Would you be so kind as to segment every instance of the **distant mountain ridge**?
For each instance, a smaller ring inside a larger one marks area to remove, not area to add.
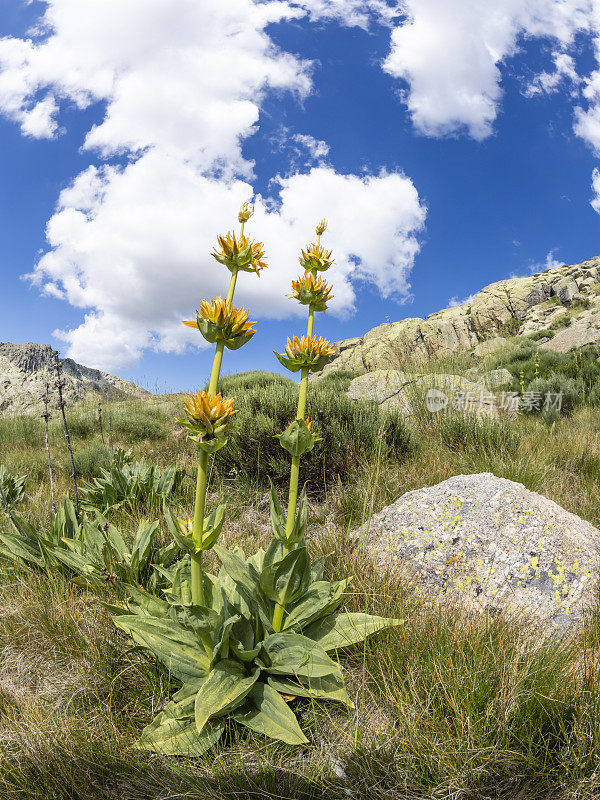
[[[541,347],[562,351],[592,343],[600,343],[600,255],[580,264],[557,267],[526,277],[508,279],[491,284],[476,294],[470,302],[433,313],[426,318],[410,318],[377,326],[362,336],[336,342],[337,353],[322,374],[340,370],[363,372],[400,367],[405,361],[438,359],[474,349],[482,342],[497,337],[536,335]]]
[[[43,408],[43,397],[46,378],[50,384],[51,407],[56,407],[57,395],[54,385],[56,380],[54,368],[54,351],[51,346],[32,343],[15,344],[6,342],[0,344],[0,414],[8,416],[25,413],[30,414],[40,413]],[[65,384],[63,389],[65,401],[70,405],[85,399],[94,394],[106,394],[116,399],[132,396],[142,397],[148,395],[147,391],[131,382],[93,368],[87,367],[67,358],[60,360]]]

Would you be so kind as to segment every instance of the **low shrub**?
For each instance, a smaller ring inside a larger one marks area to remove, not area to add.
[[[77,476],[90,477],[100,475],[103,469],[108,469],[111,463],[111,453],[108,447],[100,443],[94,443],[75,450],[74,455],[75,468]],[[66,477],[71,477],[71,463],[68,455],[63,462],[63,472]]]
[[[439,425],[440,436],[443,444],[453,450],[470,451],[483,451],[487,453],[495,451],[502,451],[515,452],[520,442],[518,431],[510,421],[487,418],[479,418],[473,414],[448,413],[440,416]]]
[[[584,404],[586,395],[584,383],[581,379],[569,378],[560,373],[552,373],[546,378],[540,378],[531,382],[527,387],[525,396],[520,409],[526,413],[544,413],[549,421],[554,421],[556,414],[548,416],[547,412],[553,410],[555,396],[560,395],[560,410],[556,405],[556,410],[565,415],[571,414],[575,409]],[[532,401],[539,399],[539,405],[535,406]]]
[[[123,440],[130,444],[145,440],[150,440],[154,441],[167,438],[172,428],[171,420],[165,412],[151,406],[143,406],[139,405],[120,410],[112,415],[111,423],[113,436],[117,439]]]
[[[506,368],[513,376],[512,390],[520,391],[520,375],[523,371],[523,382],[526,387],[536,378],[536,353],[539,360],[537,377],[544,379],[554,375],[562,375],[567,378],[572,378],[582,382],[585,395],[589,394],[595,383],[600,380],[600,345],[587,345],[578,349],[563,353],[543,348],[539,349],[529,336],[519,343],[517,347],[508,353],[502,353],[490,361],[490,368]]]
[[[400,457],[413,451],[416,446],[414,435],[400,416],[381,411],[376,403],[351,401],[339,388],[335,380],[314,382],[308,410],[316,434],[322,438],[315,448],[304,456],[300,477],[302,483],[310,480],[310,487],[313,492],[323,490],[325,481],[337,481],[338,474],[342,480],[361,458],[375,458],[379,452]],[[225,476],[239,473],[261,485],[268,485],[269,476],[276,484],[284,484],[289,474],[289,460],[276,437],[296,414],[297,390],[295,383],[289,379],[285,382],[276,379],[268,383],[257,382],[253,376],[249,388],[239,380],[232,384],[229,378],[223,379],[219,388],[226,396],[233,396],[239,412],[236,416],[236,432],[231,434],[226,458],[219,452],[215,457],[216,469]]]

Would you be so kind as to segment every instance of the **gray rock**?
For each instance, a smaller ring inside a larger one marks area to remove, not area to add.
[[[528,277],[507,279],[489,285],[476,294],[471,303],[442,310],[429,315],[427,319],[409,318],[379,325],[362,336],[337,342],[337,354],[325,368],[322,375],[338,370],[351,370],[357,373],[382,369],[402,369],[407,364],[452,356],[457,353],[480,350],[483,356],[493,351],[486,348],[487,343],[501,338],[506,330],[512,333],[517,326],[519,336],[545,329],[556,316],[565,313],[565,308],[552,302],[552,298],[557,298],[567,307],[578,294],[584,294],[596,309],[600,310],[599,282],[600,278],[600,256],[577,265],[556,267]]]
[[[473,350],[473,356],[478,357],[483,357],[499,353],[511,346],[508,340],[502,337],[493,337],[493,338],[480,343]]]
[[[483,382],[488,389],[493,390],[510,386],[512,383],[512,375],[505,367],[500,369],[490,370],[484,373],[482,377]]]
[[[491,401],[486,392],[486,387],[481,383],[474,383],[461,376],[442,373],[414,374],[396,370],[377,370],[352,379],[346,394],[352,399],[376,401],[384,409],[407,415],[411,413],[413,401],[425,398],[429,390],[437,390],[445,394],[449,401],[459,392],[469,394],[474,403],[478,404],[481,397],[483,405],[492,405]]]
[[[56,378],[53,367],[54,359],[51,345],[0,343],[0,414],[7,416],[21,414],[40,414],[43,408],[43,396],[46,378],[50,384],[51,408],[57,408],[57,398],[54,386]],[[64,384],[63,392],[66,403],[70,405],[94,394],[102,393],[117,399],[132,396],[148,396],[148,392],[131,382],[98,370],[81,365],[71,359],[61,359]]]
[[[427,596],[442,600],[454,599],[468,610],[519,613],[534,617],[555,628],[564,629],[581,620],[597,603],[600,531],[541,495],[529,491],[522,485],[487,473],[456,476],[434,486],[407,493],[372,518],[369,526],[359,533],[359,546],[365,546],[382,569],[395,565]]]

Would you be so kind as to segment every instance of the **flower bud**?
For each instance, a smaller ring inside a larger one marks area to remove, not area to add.
[[[324,217],[317,225],[315,230],[317,235],[319,236],[323,234],[327,228],[329,223],[327,221]]]
[[[333,298],[332,292],[332,286],[327,284],[324,279],[316,277],[314,273],[306,271],[304,275],[296,280],[292,281],[292,286],[293,292],[286,296],[297,300],[301,303],[310,307],[315,310],[324,312],[326,310],[328,301]]]
[[[238,219],[241,224],[247,222],[254,213],[254,205],[248,202],[244,202],[240,208],[238,215]]]
[[[233,415],[238,412],[233,408],[234,398],[223,398],[220,393],[214,396],[205,391],[198,391],[184,396],[184,407],[186,418],[177,420],[190,431],[192,439],[208,452],[215,452],[223,446],[227,440],[226,430]]]
[[[288,338],[285,349],[285,354],[280,354],[274,351],[276,356],[281,364],[292,372],[296,372],[307,367],[310,372],[320,372],[335,353],[335,349],[331,345],[329,341],[315,335],[308,337],[304,336],[300,338],[296,336]]]

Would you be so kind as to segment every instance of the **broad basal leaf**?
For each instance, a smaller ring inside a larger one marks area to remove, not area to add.
[[[332,584],[327,581],[319,581],[311,584],[308,590],[297,604],[288,609],[288,613],[284,620],[283,630],[299,631],[321,617],[331,614],[341,605],[349,580],[345,580]]]
[[[317,643],[305,636],[299,634],[282,632],[273,634],[265,639],[261,653],[268,672],[273,675],[298,676],[309,680],[327,675],[335,675],[341,677],[341,672],[339,666],[329,658],[324,649]]]
[[[264,568],[260,576],[260,586],[265,595],[271,600],[283,606],[298,600],[307,589],[310,578],[310,563],[306,548],[304,547],[293,550],[280,561],[272,564]]]
[[[209,670],[209,659],[194,634],[184,629],[177,623],[169,619],[137,616],[117,616],[112,620],[116,626],[130,635],[138,643],[150,650],[153,654],[173,675],[184,683],[206,677]]]
[[[257,682],[248,695],[243,709],[232,714],[232,718],[241,724],[259,733],[284,742],[291,745],[299,745],[308,741],[304,735],[293,712],[275,689],[265,683]]]
[[[320,644],[325,651],[347,647],[363,640],[369,636],[381,630],[403,624],[402,620],[383,618],[359,612],[348,613],[342,612],[317,621],[304,630],[304,635]]]
[[[310,697],[340,702],[350,708],[355,707],[348,696],[345,687],[341,678],[334,675],[329,675],[321,678],[305,679],[295,679],[272,676],[268,677],[268,684],[282,694],[293,695],[301,697]]]
[[[216,743],[222,734],[226,724],[220,720],[208,721],[201,733],[197,729],[194,716],[194,705],[197,692],[194,688],[191,694],[178,702],[174,700],[167,705],[144,730],[135,747],[139,749],[149,750],[167,755],[176,755],[192,757],[200,755]]]
[[[205,724],[211,717],[223,715],[241,704],[260,674],[258,669],[249,677],[240,664],[228,659],[224,659],[211,669],[209,674],[195,698],[195,718],[198,731],[202,731]]]

